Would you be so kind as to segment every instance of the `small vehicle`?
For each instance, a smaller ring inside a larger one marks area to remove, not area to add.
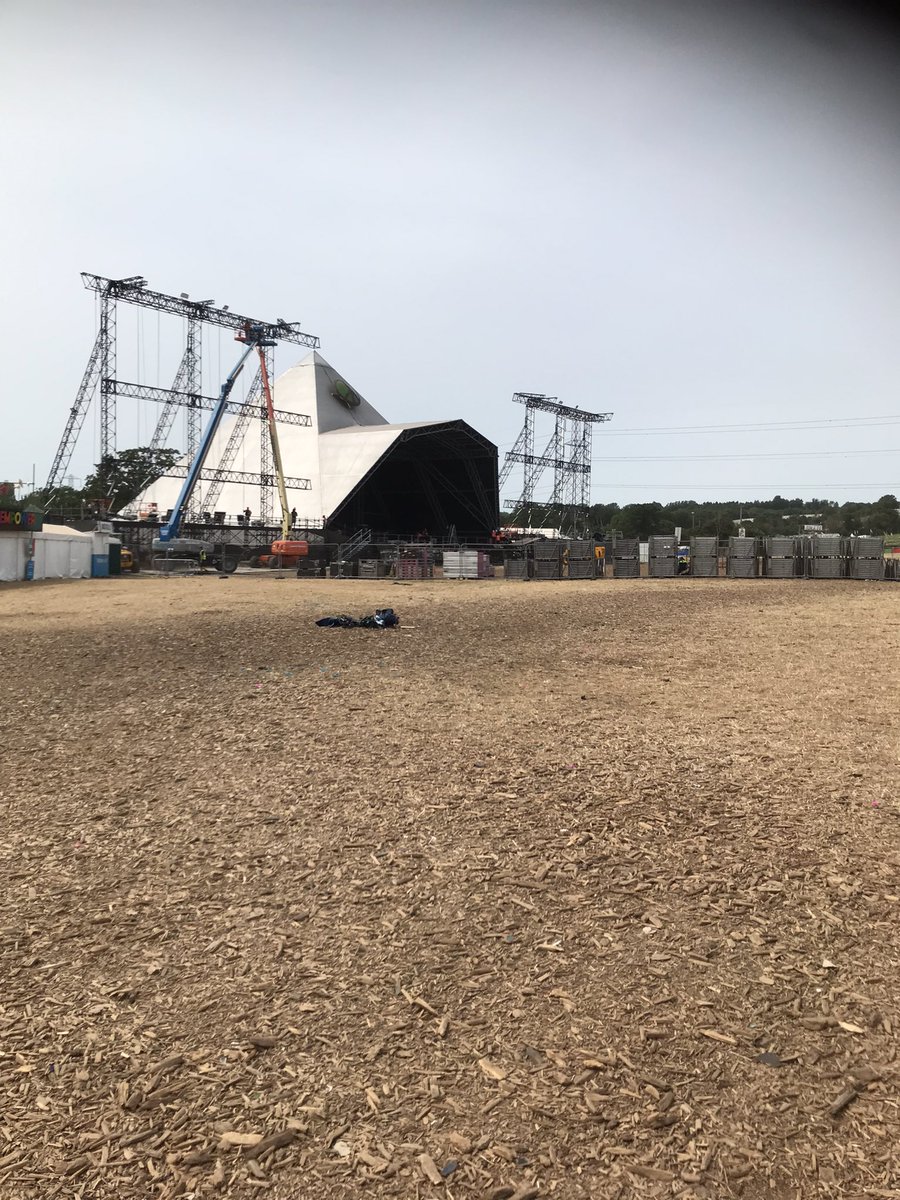
[[[125,572],[138,573],[140,568],[138,559],[130,549],[122,547],[120,553],[121,572]]]

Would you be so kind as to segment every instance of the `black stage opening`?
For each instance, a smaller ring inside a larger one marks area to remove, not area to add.
[[[350,531],[366,527],[375,530],[388,530],[401,536],[415,536],[425,532],[432,538],[444,539],[454,530],[460,540],[487,541],[499,523],[498,448],[462,420],[405,429],[389,449],[353,489],[329,519],[328,525]]]

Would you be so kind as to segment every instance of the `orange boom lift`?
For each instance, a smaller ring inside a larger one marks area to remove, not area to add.
[[[282,514],[281,539],[273,542],[271,546],[271,555],[260,557],[260,565],[266,565],[270,567],[296,567],[300,558],[307,556],[309,551],[308,541],[302,540],[294,540],[290,539],[291,523],[283,466],[277,429],[273,399],[267,368],[264,349],[258,345],[261,379],[266,400],[267,416]]]

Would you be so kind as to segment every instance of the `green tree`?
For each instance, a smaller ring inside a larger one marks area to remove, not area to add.
[[[736,533],[741,514],[748,533],[759,536],[774,534],[798,534],[803,524],[812,523],[811,512],[820,515],[816,518],[828,532],[849,533],[896,534],[900,531],[900,504],[895,494],[887,494],[873,502],[847,501],[842,504],[822,498],[807,500],[776,495],[770,499],[751,498],[729,501],[699,501],[691,499],[672,501],[664,505],[653,502],[629,504],[620,508],[616,503],[592,505],[588,514],[588,527],[595,531],[619,530],[627,536],[647,537],[652,534],[670,534],[679,526],[685,541],[693,534],[726,538]],[[546,505],[535,505],[531,515],[531,523],[536,526],[556,524],[560,515],[548,513]]]
[[[84,494],[86,499],[97,500],[106,500],[110,511],[115,512],[129,504],[149,485],[168,471],[182,455],[176,450],[161,448],[137,447],[106,456],[98,463],[93,474],[85,481]]]
[[[617,522],[623,535],[631,537],[646,537],[656,532],[669,531],[661,529],[663,511],[661,503],[656,502],[625,505],[617,516]]]
[[[21,502],[23,508],[29,508],[44,512],[50,511],[58,513],[79,514],[85,495],[84,490],[62,485],[54,489],[38,489],[26,496]]]
[[[595,531],[604,533],[611,528],[617,528],[616,522],[620,507],[615,503],[608,504],[594,504],[589,511],[589,525]]]
[[[868,515],[868,532],[876,534],[885,534],[894,532],[900,525],[900,511],[897,498],[894,494],[886,494],[878,499],[872,507]]]

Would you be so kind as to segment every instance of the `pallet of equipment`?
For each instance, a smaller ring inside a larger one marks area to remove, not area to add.
[[[533,564],[534,574],[533,578],[546,580],[553,579],[561,579],[562,575],[562,564],[560,559],[550,560],[536,558]]]
[[[674,557],[650,557],[648,561],[648,575],[653,578],[674,578],[677,573],[677,559]]]
[[[504,556],[504,574],[506,579],[529,579],[529,559],[523,555],[519,556],[508,554]]]
[[[385,575],[385,563],[379,559],[359,559],[359,578],[365,578],[369,579],[378,578],[383,578]]]
[[[849,566],[849,577],[853,579],[865,579],[880,580],[885,578],[885,561],[883,557],[877,558],[851,558]]]
[[[569,559],[567,569],[569,579],[592,579],[596,577],[596,559],[592,557],[588,559]]]
[[[719,573],[719,562],[718,557],[696,557],[692,556],[690,562],[690,574],[695,577],[710,578],[717,577]]]
[[[758,575],[757,539],[753,537],[730,537],[726,565],[726,575],[731,578],[752,578]]]
[[[845,577],[845,563],[843,559],[838,557],[815,557],[808,560],[808,574],[810,578],[819,579],[839,579]]]
[[[764,572],[767,577],[774,578],[793,578],[802,574],[802,559],[785,556],[767,557],[764,566]]]

